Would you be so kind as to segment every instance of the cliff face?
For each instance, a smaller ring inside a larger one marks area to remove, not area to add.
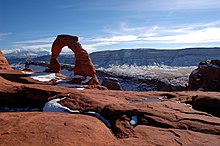
[[[139,66],[146,65],[162,64],[170,66],[197,66],[199,62],[206,60],[219,59],[220,59],[220,48],[194,48],[192,49],[168,50],[145,49],[128,49],[113,51],[107,51],[97,52],[91,53],[91,57],[94,63],[95,64],[102,67],[106,67],[111,64],[119,65],[128,64],[135,64]]]
[[[150,65],[158,64],[162,64],[170,66],[197,66],[201,61],[217,59],[220,59],[220,48],[194,48],[190,49],[168,50],[146,49],[126,49],[111,51],[104,51],[91,53],[90,56],[94,64],[95,65],[99,67],[107,67],[112,64],[116,65],[131,64],[135,64],[139,66]],[[60,55],[58,59],[61,63],[70,64],[74,64],[74,60],[73,55]],[[27,60],[27,57],[24,57],[6,56],[10,64],[15,63],[21,62]],[[34,58],[30,58],[30,60],[37,61],[45,61],[49,62],[50,55],[46,56],[43,56]]]

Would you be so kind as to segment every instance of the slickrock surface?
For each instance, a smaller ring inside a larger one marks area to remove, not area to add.
[[[219,102],[220,92],[214,92],[191,91],[173,92],[131,92],[90,89],[78,90],[73,88],[54,86],[53,81],[49,82],[43,82],[37,81],[22,72],[9,69],[0,69],[0,108],[38,108],[39,112],[0,112],[0,146],[24,146],[35,145],[39,146],[46,145],[52,145],[56,146],[61,145],[105,145],[109,146],[116,145],[142,145],[146,146],[157,145],[166,145],[170,146],[174,145],[201,146],[218,146],[220,142],[220,119],[218,114],[214,113],[212,108],[219,111]],[[55,100],[59,102],[54,104],[58,107],[53,110],[63,109],[63,113],[53,112],[41,112],[45,109],[45,104]],[[7,64],[0,68],[10,68]],[[215,106],[211,100],[214,100]]]

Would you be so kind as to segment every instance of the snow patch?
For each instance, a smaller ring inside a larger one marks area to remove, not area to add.
[[[22,71],[20,71],[24,74],[30,75],[34,73],[34,72]]]
[[[89,76],[87,76],[86,79],[81,82],[83,84],[87,83],[88,82],[93,78]]]
[[[79,111],[77,110],[72,110],[67,107],[63,106],[60,104],[58,102],[66,98],[66,97],[62,98],[58,98],[48,101],[45,105],[43,109],[44,112],[57,112],[72,113],[79,113]]]
[[[34,73],[30,76],[34,79],[42,82],[46,82],[49,81],[53,79],[59,79],[57,78],[55,73],[47,73],[41,72],[39,73]]]
[[[132,77],[145,78],[152,77],[150,78],[157,77],[169,78],[182,77],[188,77],[188,75],[197,67],[193,66],[179,67],[174,66],[158,65],[139,66],[135,65],[129,65],[126,64],[122,65],[111,65],[107,68],[103,68],[101,67],[96,70],[99,70],[112,74],[125,77]]]
[[[45,105],[43,109],[44,112],[60,112],[67,113],[80,114],[84,114],[91,115],[96,117],[106,124],[106,126],[111,127],[111,124],[108,122],[110,121],[105,118],[100,114],[96,112],[92,111],[85,112],[81,112],[78,110],[72,110],[67,107],[63,106],[60,104],[58,102],[66,98],[66,97],[63,98],[58,98],[48,101]]]
[[[138,117],[136,116],[132,116],[131,119],[130,123],[133,127],[134,126],[138,124]]]
[[[56,86],[62,86],[66,87],[75,88],[79,90],[83,90],[89,85],[75,84],[69,84],[68,82],[72,80],[74,78],[83,78],[86,83],[88,79],[92,79],[87,77],[85,80],[85,77],[78,75],[77,75],[72,78],[70,77],[66,79],[59,77],[56,76],[56,73],[39,72],[33,73],[35,72],[31,72],[21,71],[25,74],[30,74],[33,79],[43,82],[51,81],[53,79],[57,80],[56,83],[57,83]]]
[[[86,88],[75,88],[78,90],[84,90]]]

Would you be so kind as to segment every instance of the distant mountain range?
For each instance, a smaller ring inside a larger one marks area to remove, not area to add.
[[[46,55],[50,55],[50,52],[46,50],[28,50],[17,49],[13,50],[3,50],[4,55],[7,56],[12,56],[25,57],[36,56],[34,57]]]
[[[90,54],[90,56],[94,64],[99,67],[107,67],[112,64],[116,65],[131,64],[135,64],[139,66],[160,64],[172,66],[197,66],[201,61],[217,59],[220,60],[220,47],[216,47],[212,48],[191,48],[183,49],[169,50],[147,49],[123,49],[119,50],[107,51],[94,52]],[[29,61],[44,61],[49,62],[50,58],[49,52],[39,51],[35,53],[33,50],[29,52],[17,52],[5,53],[5,55],[8,60],[10,64],[19,63]],[[67,64],[74,64],[74,55],[72,54],[59,55],[59,62]]]

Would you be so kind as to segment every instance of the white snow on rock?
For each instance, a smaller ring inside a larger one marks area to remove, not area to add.
[[[58,102],[66,98],[66,97],[62,98],[58,98],[48,101],[45,105],[43,109],[44,112],[57,112],[72,113],[79,113],[79,111],[77,110],[72,110],[67,107],[63,106],[60,104]]]
[[[138,124],[138,120],[137,116],[132,116],[131,119],[130,123],[133,127],[134,126]]]
[[[61,79],[55,76],[57,75],[54,73],[39,72],[35,72],[37,73],[34,73],[30,76],[34,79],[42,82],[46,82],[49,81],[53,79]]]
[[[71,84],[64,82],[59,82],[61,83],[57,83],[56,86],[62,86],[66,87],[75,88],[79,90],[83,90],[84,88],[88,86],[88,85],[75,84]]]
[[[84,84],[88,82],[93,78],[89,76],[87,76],[86,79],[81,82],[82,83]]]
[[[96,112],[92,111],[84,112],[80,113],[80,111],[78,110],[72,110],[67,107],[63,106],[60,104],[58,102],[66,98],[66,97],[62,98],[58,98],[48,101],[45,105],[43,109],[43,112],[60,112],[67,113],[80,114],[86,114],[91,115],[96,117],[106,124],[109,127],[111,127],[111,124],[108,122],[110,121],[105,118],[100,114]]]
[[[78,90],[84,90],[86,88],[75,88]]]
[[[59,77],[57,77],[55,73],[39,72],[31,72],[21,71],[25,74],[30,74],[33,79],[43,82],[51,81],[53,79],[57,80],[56,83],[57,83],[56,86],[61,86],[66,87],[75,88],[79,90],[83,90],[89,85],[75,84],[71,84],[67,82],[71,81],[74,78],[82,78],[84,80],[88,80],[89,79],[90,81],[91,77],[86,77],[88,78],[82,77],[84,76],[77,75],[72,78],[70,77],[66,79]],[[88,81],[84,81],[86,82]]]
[[[24,74],[26,74],[30,75],[34,73],[34,72],[22,71],[20,71]]]

